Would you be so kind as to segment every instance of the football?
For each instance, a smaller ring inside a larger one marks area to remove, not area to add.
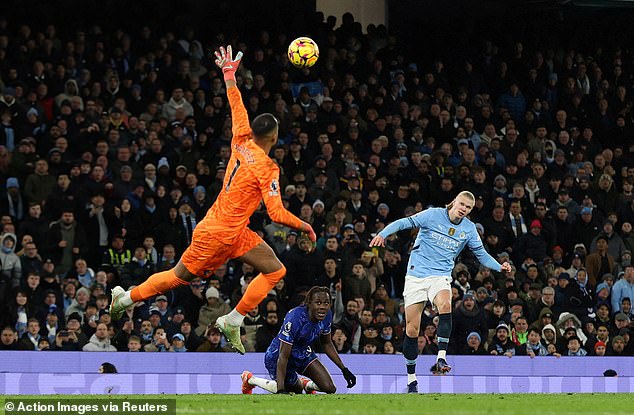
[[[308,68],[313,66],[317,62],[319,55],[319,49],[316,43],[311,38],[305,37],[299,37],[291,42],[288,48],[288,56],[289,60],[295,67],[302,68]]]

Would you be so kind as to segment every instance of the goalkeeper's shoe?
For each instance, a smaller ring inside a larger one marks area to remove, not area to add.
[[[241,354],[245,355],[245,349],[241,341],[240,332],[240,326],[236,326],[228,324],[226,320],[226,315],[220,317],[216,320],[215,327],[217,327],[225,337],[234,349]]]
[[[430,369],[431,373],[437,375],[443,375],[447,373],[451,370],[451,366],[449,366],[445,359],[441,358],[437,360],[437,361]]]
[[[112,299],[110,306],[109,311],[112,321],[117,321],[121,318],[127,308],[122,304],[122,300],[124,295],[126,291],[120,286],[117,286],[113,288],[111,293]]]

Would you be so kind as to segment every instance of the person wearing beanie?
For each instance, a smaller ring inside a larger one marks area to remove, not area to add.
[[[195,330],[196,335],[203,336],[209,325],[212,325],[216,322],[217,318],[228,313],[231,309],[228,304],[222,301],[220,297],[220,293],[218,289],[212,286],[210,286],[205,293],[205,297],[207,301],[207,304],[203,305],[199,311],[198,326]]]
[[[602,357],[606,355],[607,349],[606,343],[603,343],[605,342],[598,340],[594,345],[594,356],[597,356]]]
[[[486,355],[487,353],[483,346],[482,342],[482,338],[479,332],[473,331],[467,335],[466,340],[466,344],[461,348],[460,354],[465,355]]]

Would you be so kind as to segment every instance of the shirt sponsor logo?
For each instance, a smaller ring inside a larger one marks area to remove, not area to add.
[[[455,249],[459,247],[461,243],[453,239],[436,233],[431,233],[431,237],[436,243],[439,246],[446,249]]]

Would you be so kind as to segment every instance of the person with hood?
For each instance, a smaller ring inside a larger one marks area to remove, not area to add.
[[[559,334],[563,335],[567,328],[574,328],[576,333],[576,337],[580,338],[581,345],[585,344],[587,340],[587,336],[583,332],[581,322],[577,316],[572,313],[568,312],[562,312],[555,326],[559,329]]]
[[[463,300],[453,313],[453,327],[452,338],[450,342],[455,348],[455,350],[460,350],[467,345],[464,341],[468,341],[468,337],[466,337],[469,333],[476,332],[480,335],[480,338],[487,338],[488,333],[486,317],[484,311],[477,305],[473,292],[469,291],[463,296]]]
[[[9,177],[6,181],[6,192],[2,199],[3,199],[3,203],[1,203],[0,214],[10,216],[15,223],[19,223],[25,219],[26,203],[20,192],[20,185],[18,179],[15,177]]]
[[[0,304],[8,304],[8,296],[10,291],[20,286],[22,278],[22,268],[20,259],[15,253],[15,249],[17,238],[15,234],[11,233],[5,233],[0,240]]]
[[[209,326],[215,324],[217,318],[230,312],[231,310],[230,306],[226,303],[221,301],[219,291],[214,287],[209,287],[206,291],[206,297],[207,303],[200,308],[198,322],[198,326],[195,331],[196,335],[201,336],[206,335],[205,332]]]
[[[110,342],[109,334],[107,325],[103,323],[99,323],[96,328],[95,334],[92,335],[89,341],[82,349],[83,351],[96,352],[116,352],[117,350]]]
[[[617,313],[622,311],[622,299],[627,298],[631,300],[634,299],[634,265],[630,264],[624,268],[624,276],[614,284],[612,288],[611,299],[612,313]]]
[[[547,348],[551,344],[557,346],[558,342],[557,330],[553,324],[546,324],[541,331],[541,341],[542,345]]]
[[[546,325],[552,324],[554,317],[553,311],[547,307],[542,308],[536,321],[531,324],[532,327],[536,327],[542,330]]]
[[[80,91],[76,80],[70,79],[65,82],[64,87],[64,92],[58,94],[55,98],[55,104],[57,108],[60,108],[63,102],[67,100],[70,101],[74,96],[76,101],[78,99],[80,103],[79,106],[80,111],[84,111],[84,104],[83,100],[79,94]]]
[[[581,320],[587,317],[593,310],[593,306],[594,302],[592,288],[588,283],[587,271],[583,268],[578,270],[575,276],[564,289],[564,303],[563,308],[572,313]]]

